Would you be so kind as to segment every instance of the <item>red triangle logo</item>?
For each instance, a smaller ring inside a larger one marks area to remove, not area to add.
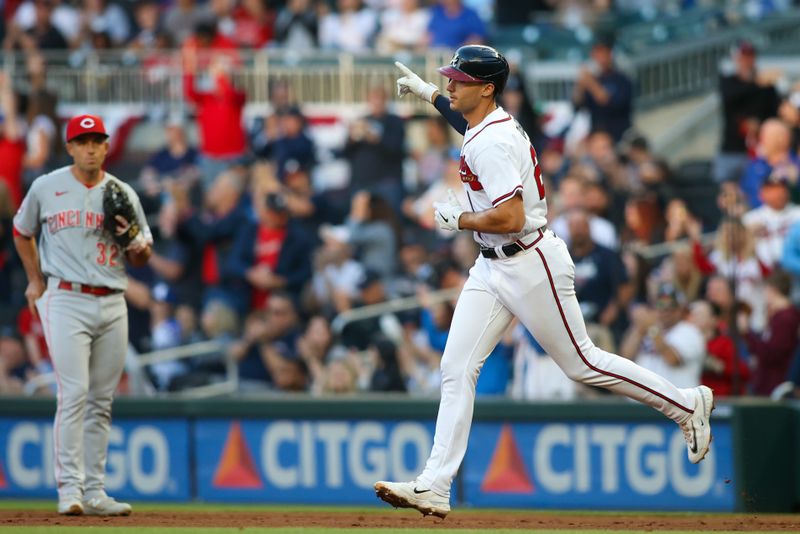
[[[216,488],[241,489],[261,489],[263,485],[254,461],[243,435],[239,421],[234,421],[231,425],[212,484]]]
[[[4,471],[4,470],[1,462],[0,465],[0,489],[7,489],[8,486]]]
[[[499,437],[490,463],[481,485],[481,490],[487,493],[503,493],[530,494],[534,492],[534,487],[527,473],[510,425],[506,424],[502,429]]]

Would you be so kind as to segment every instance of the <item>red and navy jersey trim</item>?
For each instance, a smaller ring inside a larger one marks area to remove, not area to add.
[[[491,122],[487,124],[477,132],[477,133],[464,143],[464,148],[468,144],[487,128],[492,125],[508,121],[512,119],[510,115],[505,118],[496,120]]]
[[[513,190],[503,195],[492,201],[493,206],[501,202],[514,195],[517,191],[521,191],[523,190],[523,186],[521,185],[517,185]]]

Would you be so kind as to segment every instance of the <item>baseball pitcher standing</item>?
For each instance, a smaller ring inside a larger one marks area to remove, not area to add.
[[[130,515],[131,505],[115,501],[105,493],[104,482],[113,395],[123,370],[128,336],[127,309],[123,294],[127,284],[124,261],[140,267],[146,263],[151,253],[152,238],[138,198],[132,189],[101,169],[109,147],[103,122],[98,116],[82,115],[68,121],[65,147],[75,163],[36,178],[14,218],[14,241],[29,280],[25,295],[32,312],[40,315],[57,380],[57,409],[54,423],[55,475],[59,496],[58,513],[69,515]],[[113,191],[117,199],[131,209],[108,214],[103,210],[109,206]]]
[[[515,315],[571,379],[595,386],[601,386],[649,405],[676,421],[682,428],[693,464],[705,458],[711,439],[709,415],[713,409],[713,396],[710,388],[680,389],[661,377],[620,356],[600,350],[589,340],[574,289],[574,266],[564,242],[547,229],[545,193],[536,154],[524,130],[494,101],[504,87],[510,70],[504,57],[491,47],[472,45],[458,49],[449,66],[438,69],[448,79],[449,100],[402,64],[397,65],[406,75],[397,81],[400,95],[411,92],[434,105],[463,136],[460,174],[470,205],[463,209],[452,194],[448,202],[435,204],[435,219],[441,228],[453,231],[472,230],[481,250],[458,300],[441,364],[442,374],[441,397],[432,451],[423,471],[413,482],[377,482],[374,487],[379,498],[395,506],[414,508],[424,514],[445,517],[450,510],[449,500],[451,484],[465,453],[472,419],[476,383],[481,367]]]

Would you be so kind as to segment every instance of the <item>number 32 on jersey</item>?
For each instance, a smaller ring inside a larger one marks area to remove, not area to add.
[[[113,244],[108,244],[104,242],[97,242],[97,250],[96,263],[99,265],[106,265],[110,267],[115,267],[119,266],[118,258],[120,253],[119,245]]]

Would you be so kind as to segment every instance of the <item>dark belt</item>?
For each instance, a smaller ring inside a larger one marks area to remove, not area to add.
[[[58,284],[57,288],[97,296],[105,296],[115,294],[122,293],[122,290],[109,288],[108,287],[94,286],[61,280]]]
[[[536,231],[540,235],[529,245],[525,246],[519,241],[502,245],[501,248],[506,257],[510,257],[518,253],[529,249],[538,243],[542,239],[547,228],[546,226],[542,226]],[[480,253],[483,257],[491,259],[496,259],[500,258],[495,248],[481,247]]]

